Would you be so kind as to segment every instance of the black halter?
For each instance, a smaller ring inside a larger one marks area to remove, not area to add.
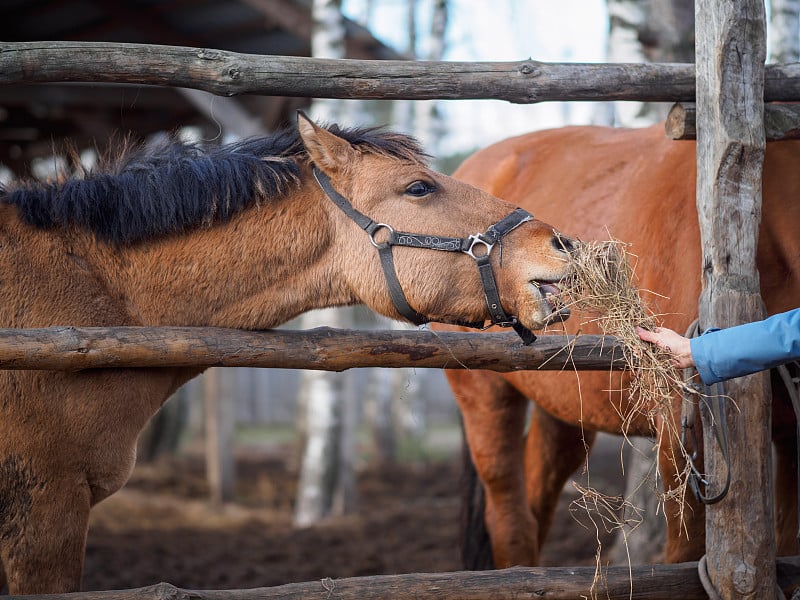
[[[335,190],[328,175],[313,166],[313,174],[323,191],[341,210],[369,235],[371,243],[377,248],[391,297],[398,312],[411,322],[420,325],[431,321],[410,306],[397,277],[393,259],[392,246],[402,246],[465,253],[476,261],[492,323],[502,327],[512,327],[527,346],[535,341],[536,336],[513,316],[509,316],[502,307],[496,282],[490,262],[490,255],[493,248],[504,236],[522,224],[533,219],[533,215],[522,209],[517,209],[482,233],[475,234],[464,238],[457,238],[399,232],[385,223],[377,223],[353,207],[349,200]],[[385,242],[376,241],[375,234],[383,228],[389,233]],[[484,323],[464,322],[453,323],[476,328],[484,328]]]

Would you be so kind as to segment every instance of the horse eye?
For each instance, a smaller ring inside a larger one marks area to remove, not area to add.
[[[423,197],[430,194],[434,192],[435,190],[434,186],[430,184],[423,181],[415,181],[409,185],[406,189],[405,193],[408,195],[419,198]]]

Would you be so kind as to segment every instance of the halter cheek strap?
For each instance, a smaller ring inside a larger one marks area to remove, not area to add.
[[[376,222],[353,207],[349,200],[336,191],[327,175],[313,166],[314,177],[327,196],[352,220],[369,235],[371,243],[377,248],[390,295],[398,312],[409,321],[418,325],[428,323],[430,319],[416,311],[408,302],[396,273],[392,250],[393,246],[402,246],[465,253],[476,261],[492,323],[504,327],[512,327],[527,346],[537,339],[534,333],[521,324],[515,316],[509,316],[502,307],[498,289],[491,265],[490,255],[495,245],[500,245],[502,238],[517,227],[534,217],[524,209],[517,209],[503,219],[489,227],[486,232],[458,238],[395,231],[390,225]],[[477,328],[485,328],[483,323],[455,321],[454,324]],[[375,235],[384,228],[388,234],[386,241],[378,242]]]

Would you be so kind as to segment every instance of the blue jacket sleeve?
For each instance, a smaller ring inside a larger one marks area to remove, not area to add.
[[[699,374],[706,385],[768,369],[800,358],[800,309],[795,309],[790,311],[774,315],[764,320],[724,329],[709,330],[699,337],[690,340],[692,355]]]

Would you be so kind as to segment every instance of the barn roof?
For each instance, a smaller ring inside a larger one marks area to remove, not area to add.
[[[0,39],[6,42],[69,40],[144,43],[213,48],[251,54],[306,56],[310,54],[311,17],[309,0],[0,0]],[[254,133],[256,129],[270,130],[292,118],[297,108],[307,106],[308,99],[253,96],[207,100],[201,92],[144,86],[65,83],[0,87],[0,161],[20,175],[33,157],[50,155],[55,141],[71,139],[78,145],[104,145],[113,134],[130,132],[141,138],[158,131],[170,131],[181,125],[219,126],[219,117],[224,114],[242,134]],[[404,58],[377,39],[364,27],[348,20],[346,24],[346,49],[348,58],[375,59]]]

